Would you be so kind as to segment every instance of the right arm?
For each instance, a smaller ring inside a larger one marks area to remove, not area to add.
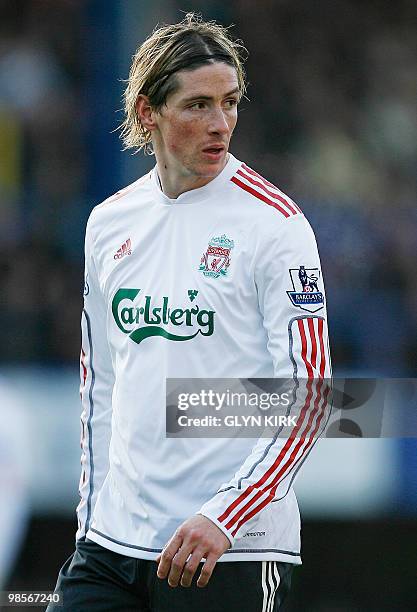
[[[98,493],[108,472],[109,466],[109,448],[111,433],[112,393],[114,382],[114,372],[107,338],[106,321],[106,305],[100,287],[94,255],[94,241],[91,229],[91,216],[87,224],[85,242],[85,267],[84,306],[81,319],[81,330],[82,338],[80,360],[80,392],[82,405],[81,424],[81,473],[79,491],[81,499],[77,509],[78,525],[77,538],[84,536],[90,527],[92,514]]]

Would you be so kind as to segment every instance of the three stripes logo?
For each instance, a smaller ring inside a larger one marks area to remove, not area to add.
[[[117,260],[122,258],[126,255],[131,255],[132,251],[131,244],[131,240],[132,239],[128,238],[117,251],[114,255],[114,259]]]
[[[259,513],[264,507],[277,498],[282,499],[286,494],[296,472],[304,461],[321,433],[331,411],[331,401],[329,401],[330,387],[324,376],[329,369],[327,342],[325,335],[326,331],[324,319],[318,316],[310,317],[301,316],[292,320],[290,331],[290,356],[294,366],[294,374],[298,382],[297,401],[302,407],[297,417],[297,422],[283,445],[278,444],[279,436],[275,437],[267,452],[249,473],[253,479],[236,491],[234,499],[217,519],[234,537],[242,526]]]
[[[282,215],[287,218],[301,213],[302,212],[296,203],[270,182],[255,171],[243,163],[234,176],[230,179],[234,184],[261,201],[274,208]]]
[[[277,563],[273,561],[262,561],[262,581],[263,599],[262,612],[271,612],[275,607],[274,602],[276,593],[279,588],[281,580],[278,569]]]

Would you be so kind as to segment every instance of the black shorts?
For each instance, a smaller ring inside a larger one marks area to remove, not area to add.
[[[197,588],[195,583],[200,571],[197,570],[192,586],[188,588],[181,587],[171,588],[166,580],[159,579],[156,574],[157,566],[156,562],[124,556],[109,550],[89,540],[83,539],[78,541],[75,553],[66,561],[59,574],[55,591],[62,592],[63,606],[49,604],[46,612],[225,612],[275,612],[279,610],[290,588],[292,564],[272,561],[257,561],[225,562],[217,563],[208,585],[204,588]]]

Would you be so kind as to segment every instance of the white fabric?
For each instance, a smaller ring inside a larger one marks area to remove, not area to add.
[[[261,491],[255,487],[283,448],[286,440],[263,439],[251,440],[165,438],[165,378],[276,377],[309,376],[301,355],[301,330],[324,335],[325,375],[330,375],[324,305],[313,315],[295,306],[286,292],[293,290],[289,269],[321,268],[314,236],[306,219],[280,191],[250,174],[231,154],[224,171],[204,187],[184,193],[172,201],[161,192],[155,169],[94,209],[87,224],[85,310],[82,318],[81,391],[83,410],[81,501],[78,509],[79,529],[76,536],[84,536],[118,553],[154,560],[179,525],[198,511],[216,523],[228,536],[232,546],[219,561],[272,560],[300,563],[300,522],[296,498],[291,485],[302,459],[302,448],[278,485]],[[216,266],[224,265],[207,256],[209,243],[221,239],[231,246],[229,264],[216,276]],[[177,336],[195,336],[183,342],[155,335],[134,341],[130,334],[154,326]],[[269,503],[249,519],[247,513],[263,500]],[[293,209],[297,214],[286,214],[264,201],[265,197],[287,211]],[[246,512],[243,507],[258,491],[261,495]],[[239,504],[240,497],[251,485],[256,488]],[[261,197],[240,186],[239,182],[258,193]],[[192,300],[189,294],[191,290],[199,292]],[[267,500],[273,489],[275,501]],[[309,344],[308,348],[311,361],[315,361]]]

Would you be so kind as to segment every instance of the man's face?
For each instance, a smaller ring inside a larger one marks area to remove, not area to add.
[[[153,133],[154,146],[159,165],[163,164],[168,172],[179,177],[200,180],[204,184],[219,174],[225,165],[230,140],[237,121],[237,105],[240,97],[237,76],[234,68],[224,63],[217,62],[188,71],[180,71],[177,75],[179,86],[175,92],[168,96],[166,103],[159,112],[155,114],[156,129]]]

